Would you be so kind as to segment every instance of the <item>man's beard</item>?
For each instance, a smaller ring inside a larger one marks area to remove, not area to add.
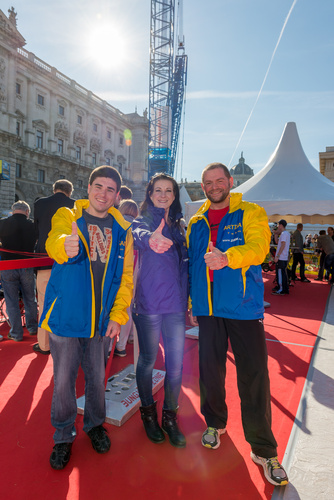
[[[205,193],[207,198],[208,198],[211,203],[215,204],[219,204],[225,201],[228,196],[229,196],[230,192],[230,190],[228,190],[222,192],[220,197],[217,199],[218,198],[214,198],[209,194],[207,192]]]

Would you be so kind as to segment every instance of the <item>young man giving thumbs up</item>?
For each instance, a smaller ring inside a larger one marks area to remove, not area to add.
[[[73,209],[59,208],[52,220],[52,228],[46,242],[46,251],[55,261],[47,287],[43,312],[40,323],[43,328],[49,331],[51,352],[54,366],[54,389],[51,412],[51,423],[55,427],[54,440],[55,445],[50,458],[51,468],[64,469],[70,458],[72,444],[76,435],[75,422],[77,411],[75,384],[80,363],[85,375],[85,389],[84,430],[90,438],[94,449],[99,453],[106,453],[110,447],[110,440],[102,424],[106,417],[104,382],[110,339],[119,334],[121,325],[128,321],[127,308],[131,303],[133,284],[133,242],[129,224],[113,206],[121,185],[121,177],[117,170],[109,166],[102,166],[93,170],[90,176],[88,188],[88,200],[77,200]]]
[[[202,188],[208,200],[191,219],[188,227],[187,238],[189,258],[190,292],[191,301],[190,318],[194,325],[199,325],[199,351],[201,410],[208,426],[202,437],[202,445],[210,449],[218,449],[221,435],[226,432],[227,410],[225,398],[226,357],[229,339],[235,358],[239,395],[241,400],[242,420],[245,437],[251,447],[253,461],[263,466],[266,479],[277,486],[287,484],[288,478],[277,458],[277,444],[271,429],[270,391],[267,364],[267,353],[263,326],[264,306],[263,299],[264,289],[260,265],[269,251],[270,233],[267,216],[264,209],[253,203],[243,201],[240,193],[229,193],[234,181],[227,167],[220,163],[211,163],[202,172]]]

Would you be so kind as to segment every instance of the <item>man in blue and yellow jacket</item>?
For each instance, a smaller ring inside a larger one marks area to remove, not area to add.
[[[90,438],[94,449],[99,453],[106,453],[110,447],[110,440],[102,424],[106,417],[104,382],[110,339],[119,335],[121,326],[129,320],[126,310],[131,303],[133,284],[133,241],[129,223],[125,221],[119,211],[113,207],[121,185],[121,178],[117,170],[109,166],[95,168],[90,176],[88,188],[88,200],[77,200],[73,208],[60,208],[52,218],[52,228],[46,242],[46,251],[55,261],[47,287],[40,325],[49,332],[51,353],[54,366],[54,389],[51,413],[51,421],[56,430],[54,434],[55,445],[50,458],[51,467],[58,470],[65,467],[70,458],[72,444],[76,436],[75,421],[77,410],[75,387],[78,370],[81,363],[85,376],[84,430]]]
[[[190,295],[190,318],[193,325],[199,325],[199,352],[201,411],[208,427],[202,436],[202,445],[213,450],[220,446],[220,435],[226,432],[227,410],[225,398],[226,357],[229,339],[235,358],[238,386],[241,403],[243,428],[246,440],[251,444],[251,459],[263,466],[265,476],[270,483],[277,485],[287,484],[288,478],[277,458],[277,444],[271,429],[270,389],[267,362],[267,353],[263,326],[264,306],[263,296],[264,292],[261,265],[269,251],[270,233],[267,216],[264,209],[253,203],[242,201],[242,194],[229,192],[233,185],[233,180],[227,167],[220,163],[211,163],[202,172],[202,188],[208,199],[190,220],[187,232],[187,240],[189,257]]]

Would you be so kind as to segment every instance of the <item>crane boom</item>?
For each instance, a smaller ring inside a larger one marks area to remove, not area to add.
[[[150,62],[149,125],[148,178],[158,172],[164,172],[173,176],[178,142],[187,73],[187,57],[184,52],[184,41],[183,32],[178,38],[178,53],[174,60],[174,34],[175,0],[151,0]],[[178,0],[178,12],[180,16],[179,28],[183,31],[182,9],[182,0]]]

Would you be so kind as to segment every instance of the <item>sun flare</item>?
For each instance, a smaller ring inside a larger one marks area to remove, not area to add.
[[[126,62],[128,51],[127,43],[125,37],[117,27],[111,23],[103,23],[91,29],[87,38],[87,46],[89,58],[91,59],[100,67],[111,70],[120,69]]]

